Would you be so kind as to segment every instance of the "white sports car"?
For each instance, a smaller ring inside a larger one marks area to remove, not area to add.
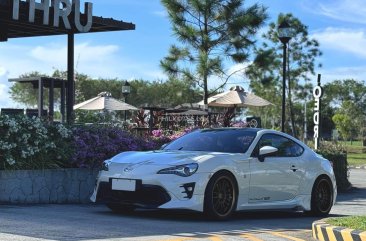
[[[278,210],[283,209],[302,210],[317,216],[323,216],[327,215],[335,202],[337,191],[334,173],[330,162],[317,154],[300,141],[286,134],[272,130],[248,128],[220,128],[198,130],[183,136],[167,145],[160,150],[145,152],[124,152],[104,162],[102,169],[98,176],[94,192],[91,198],[92,202],[103,202],[111,209],[115,211],[126,211],[138,208],[185,209],[203,212],[213,218],[220,219],[228,218],[234,211],[247,210]]]

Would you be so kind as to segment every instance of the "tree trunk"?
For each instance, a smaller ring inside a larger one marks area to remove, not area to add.
[[[206,74],[203,76],[204,88],[204,104],[207,105],[208,103],[208,97],[209,99],[208,92],[208,78]]]

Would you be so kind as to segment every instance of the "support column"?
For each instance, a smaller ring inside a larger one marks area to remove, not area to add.
[[[51,122],[55,121],[54,120],[54,79],[52,79],[50,80],[49,93],[49,111],[48,116],[49,116],[48,120]]]
[[[62,123],[65,123],[66,119],[65,112],[65,91],[66,93],[65,88],[66,88],[65,84],[65,81],[62,80],[62,84],[60,92],[61,100],[61,105],[60,110],[61,108]]]
[[[42,118],[43,110],[43,104],[44,100],[43,95],[43,82],[42,78],[39,78],[38,81],[38,117],[41,118]]]
[[[74,121],[74,116],[73,109],[75,92],[74,85],[74,35],[75,34],[72,33],[68,34],[68,71],[67,92],[67,98],[66,102],[67,108],[67,123],[71,125]]]

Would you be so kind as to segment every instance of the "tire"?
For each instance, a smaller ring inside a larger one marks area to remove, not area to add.
[[[106,206],[111,210],[116,213],[132,213],[135,209],[135,207],[133,206],[126,205],[122,205],[114,203],[107,203]]]
[[[319,217],[323,217],[328,215],[332,207],[333,203],[333,197],[334,197],[332,185],[331,181],[328,178],[324,177],[319,177],[321,178],[317,179],[313,187],[311,199],[311,208],[310,215]]]
[[[236,183],[233,176],[229,174],[225,173],[220,173],[214,175],[209,182],[206,188],[204,200],[204,212],[210,219],[223,220],[228,219],[236,209],[237,197],[237,193]]]

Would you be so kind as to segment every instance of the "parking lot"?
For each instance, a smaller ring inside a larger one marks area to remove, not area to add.
[[[221,222],[207,221],[200,214],[183,212],[151,211],[140,210],[131,214],[114,214],[102,205],[50,205],[16,206],[1,205],[0,210],[0,240],[4,241],[11,240],[23,240],[27,241],[36,240],[145,240],[218,240],[249,240],[253,241],[268,240],[293,240],[297,241],[304,240],[311,240],[311,224],[316,218],[305,216],[301,213],[274,212],[238,213],[229,221]],[[331,216],[338,216],[358,214],[366,214],[366,182],[364,178],[366,170],[353,170],[351,172],[351,181],[355,187],[351,192],[339,195],[337,205],[331,210]]]

